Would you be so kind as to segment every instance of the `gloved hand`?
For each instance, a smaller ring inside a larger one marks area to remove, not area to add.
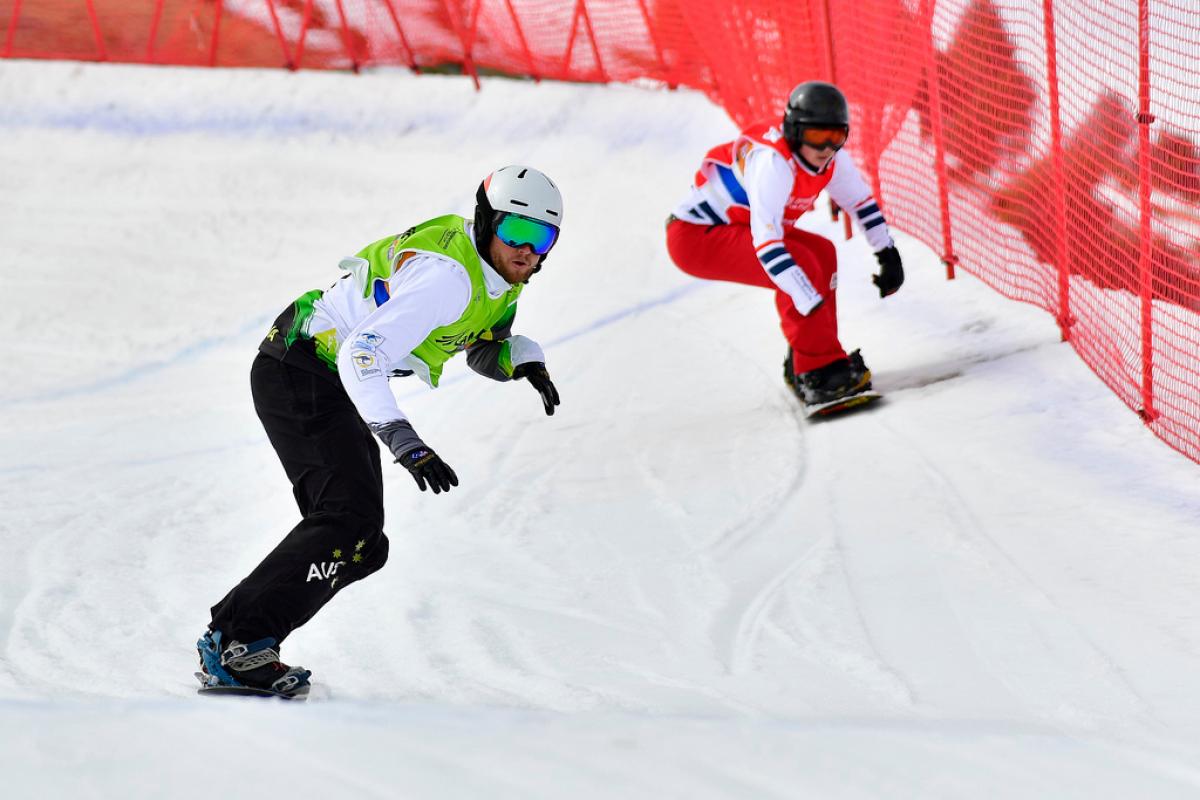
[[[879,289],[881,299],[896,292],[904,282],[904,273],[900,255],[894,244],[876,252],[875,255],[880,265],[880,273],[872,276],[872,281]]]
[[[398,457],[396,461],[404,466],[412,475],[421,491],[426,491],[427,485],[436,494],[444,491],[448,492],[451,486],[458,486],[458,480],[455,472],[435,453],[423,445]]]
[[[431,487],[435,494],[444,491],[449,491],[450,487],[459,485],[455,472],[421,440],[407,420],[398,420],[389,423],[370,425],[371,430],[386,444],[395,457],[396,463],[402,464],[412,475],[422,492]]]
[[[552,382],[544,363],[540,362],[525,362],[514,368],[512,378],[517,379],[527,378],[530,383],[540,395],[547,415],[554,415],[556,406],[560,404],[559,395],[556,388]]]

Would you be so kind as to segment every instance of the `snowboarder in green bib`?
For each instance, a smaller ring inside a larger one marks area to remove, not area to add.
[[[441,216],[369,245],[340,263],[346,274],[328,290],[305,293],[278,317],[261,344],[250,373],[254,407],[291,483],[302,519],[263,561],[211,609],[211,623],[198,642],[202,689],[246,687],[295,697],[308,693],[310,672],[280,662],[279,645],[344,587],[380,569],[388,557],[388,540],[384,533],[383,474],[377,437],[422,489],[439,493],[459,484],[455,471],[421,439],[388,387],[388,378],[413,375],[436,388],[446,361],[464,349],[471,369],[494,380],[525,379],[538,393],[547,415],[553,414],[560,399],[547,371],[543,351],[534,340],[511,333],[518,297],[558,239],[563,212],[560,191],[544,173],[525,166],[506,166],[490,174],[478,187],[474,221],[455,215]]]

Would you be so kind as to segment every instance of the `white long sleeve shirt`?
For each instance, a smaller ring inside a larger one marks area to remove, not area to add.
[[[310,337],[336,336],[338,373],[346,391],[364,421],[374,426],[408,418],[398,405],[387,383],[390,376],[415,373],[432,386],[426,364],[410,354],[437,328],[457,322],[467,308],[473,290],[466,268],[452,259],[432,254],[420,254],[409,257],[387,282],[388,301],[378,304],[364,297],[363,285],[353,271],[355,258],[344,259],[342,265],[352,272],[337,282],[314,303],[314,310],[305,327]],[[481,258],[480,262],[487,292],[495,299],[512,287]],[[514,358],[514,362],[545,359],[537,345],[521,337],[526,352]]]
[[[834,202],[851,214],[876,252],[893,244],[885,219],[848,151],[838,151],[824,170],[818,172],[793,154],[789,158],[765,142],[744,136],[729,144],[729,151],[719,156],[723,148],[715,148],[704,161],[688,196],[672,212],[679,219],[701,225],[726,224],[749,224],[755,253],[771,280],[791,297],[799,313],[808,314],[821,303],[821,295],[783,245],[785,231],[794,225],[801,215],[812,209],[821,191],[827,191]],[[778,137],[778,129],[768,127],[763,138]],[[745,146],[741,159],[733,157],[733,149]]]

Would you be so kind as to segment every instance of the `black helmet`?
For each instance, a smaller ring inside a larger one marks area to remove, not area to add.
[[[789,95],[783,121],[783,135],[794,153],[799,151],[803,129],[809,127],[844,127],[849,130],[849,109],[845,97],[837,87],[829,83],[818,81],[809,81],[797,85]]]

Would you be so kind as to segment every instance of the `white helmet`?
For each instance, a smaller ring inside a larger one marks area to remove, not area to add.
[[[517,165],[511,165],[495,170],[482,181],[476,193],[475,224],[475,238],[477,249],[487,260],[492,237],[496,232],[496,226],[504,214],[512,214],[553,226],[547,249],[553,244],[561,225],[563,211],[561,194],[557,186],[545,174],[534,168]],[[543,262],[546,253],[541,252]]]
[[[483,180],[477,199],[480,205],[487,204],[493,212],[504,210],[561,227],[562,213],[562,199],[558,187],[545,174],[534,168],[517,165],[509,165],[496,170]]]

